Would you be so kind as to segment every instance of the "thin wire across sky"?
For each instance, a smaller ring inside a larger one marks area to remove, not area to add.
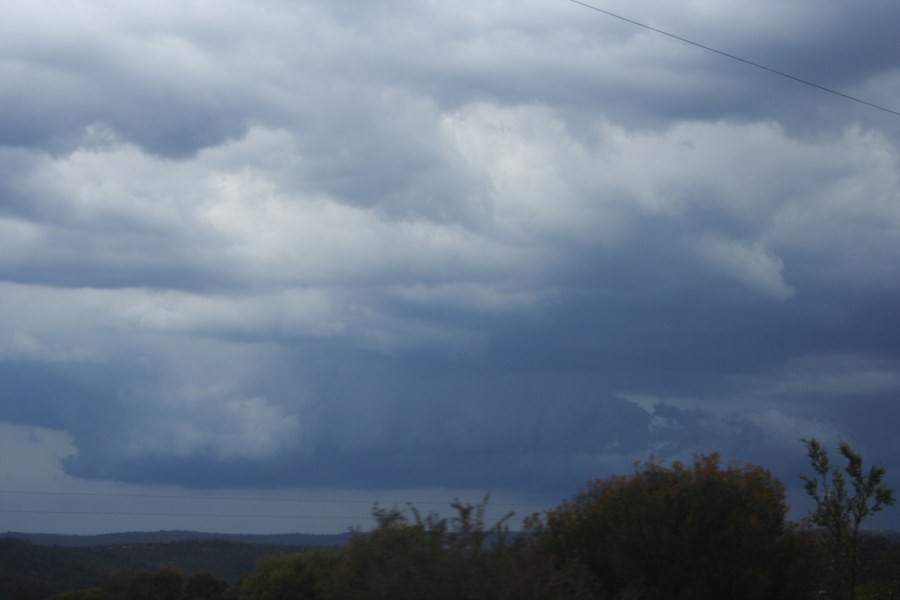
[[[576,0],[569,0],[574,3],[603,14],[669,37],[728,58],[789,79],[794,81],[844,98],[900,117],[900,112],[861,99],[795,76],[766,66],[711,47],[671,33],[664,31],[586,3]]]

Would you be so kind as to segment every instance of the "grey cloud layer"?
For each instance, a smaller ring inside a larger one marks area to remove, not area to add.
[[[863,440],[879,452],[896,449],[892,438],[867,438],[868,416],[847,417],[849,399],[860,396],[881,409],[900,389],[896,359],[900,341],[900,156],[897,125],[877,114],[598,16],[569,3],[496,1],[442,7],[431,3],[226,3],[211,11],[204,4],[129,3],[128,9],[70,2],[54,13],[13,1],[0,10],[0,291],[0,362],[9,382],[0,418],[69,432],[79,453],[66,463],[70,473],[91,477],[204,485],[498,485],[562,489],[656,451],[665,455],[720,449],[732,456],[792,462],[791,434]],[[899,90],[900,69],[883,51],[898,10],[871,1],[850,16],[839,4],[692,5],[691,11],[649,4],[632,17],[739,50],[746,55],[827,76],[809,57],[857,49],[826,82],[850,91]]]

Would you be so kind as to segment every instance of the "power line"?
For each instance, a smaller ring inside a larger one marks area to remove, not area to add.
[[[246,496],[211,496],[189,495],[163,494],[118,493],[108,492],[72,492],[50,491],[1,490],[0,494],[25,495],[70,496],[139,498],[158,499],[177,499],[200,500],[257,501],[274,502],[309,503],[321,502],[355,504],[373,504],[373,502],[364,500],[339,500],[332,498],[315,499],[305,498],[252,497]]]
[[[403,505],[407,504],[449,506],[450,502],[426,501],[404,501],[385,499],[377,499],[373,501],[329,498],[298,498],[268,497],[232,496],[217,496],[162,494],[102,492],[75,492],[53,491],[11,490],[0,489],[0,494],[23,495],[102,497],[199,500],[210,501],[224,500],[229,501],[246,501],[304,503],[355,504],[361,504],[372,505],[378,503]],[[521,503],[501,503],[489,502],[488,507],[527,507],[532,505]]]
[[[572,2],[606,15],[672,38],[720,55],[795,81],[818,89],[895,115],[900,117],[900,112],[884,107],[832,89],[766,66],[716,49],[685,38],[647,25],[577,0],[569,0]]]
[[[0,514],[76,515],[87,516],[138,517],[242,518],[308,520],[329,520],[358,521],[372,519],[371,515],[324,515],[290,514],[168,512],[152,511],[75,510],[13,509],[0,508]],[[259,497],[241,496],[213,496],[100,492],[75,492],[24,490],[0,490],[0,494],[19,495],[97,497],[164,499],[250,501],[305,503],[352,504],[366,504],[370,505],[379,503],[362,500],[346,500],[331,498],[314,499],[308,498]],[[446,502],[422,501],[416,502],[383,501],[381,503],[421,505],[450,505]],[[490,503],[491,506],[530,506],[522,503]]]
[[[232,513],[187,513],[111,511],[84,511],[21,509],[0,509],[0,513],[59,515],[83,515],[106,516],[147,516],[170,517],[206,517],[239,518],[291,519],[325,519],[348,520],[358,520],[364,517],[356,516],[322,515],[279,515]]]

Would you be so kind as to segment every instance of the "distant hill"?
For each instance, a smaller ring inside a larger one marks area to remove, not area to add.
[[[28,541],[34,544],[71,547],[82,547],[116,545],[178,542],[192,540],[222,540],[252,544],[303,546],[341,546],[351,537],[349,533],[323,535],[295,533],[261,535],[257,534],[226,534],[179,530],[162,530],[154,532],[129,532],[94,535],[75,535],[8,532],[0,533],[0,538],[14,538]]]

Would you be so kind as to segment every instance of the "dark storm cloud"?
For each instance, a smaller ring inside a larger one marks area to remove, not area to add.
[[[464,383],[421,380],[417,384],[396,385],[388,377],[368,379],[369,407],[348,384],[324,382],[330,402],[319,417],[320,429],[329,432],[328,438],[319,440],[313,452],[289,452],[264,462],[249,460],[217,460],[202,456],[180,457],[160,456],[125,460],[89,443],[79,444],[81,455],[66,462],[69,474],[137,482],[155,481],[206,487],[221,486],[224,479],[250,487],[279,486],[286,482],[315,487],[360,487],[378,489],[415,485],[553,491],[565,486],[574,487],[595,474],[599,464],[596,457],[608,453],[628,458],[647,449],[651,434],[651,415],[635,404],[619,398],[600,397],[588,389],[561,391],[558,386],[542,380],[527,390],[518,383],[478,380]]]
[[[121,9],[73,3],[56,16],[19,2],[0,8],[0,270],[0,421],[62,432],[42,433],[71,477],[204,488],[306,486],[377,489],[459,486],[569,494],[588,478],[624,471],[651,452],[668,459],[708,451],[779,466],[779,475],[793,478],[803,456],[797,437],[844,438],[885,459],[895,446],[885,418],[900,387],[897,350],[900,346],[899,128],[885,115],[568,3],[496,1],[456,5],[226,2],[211,12],[202,5],[137,4]],[[899,84],[891,24],[899,18],[894,6],[794,3],[607,6],[612,11],[815,81],[888,104]]]

